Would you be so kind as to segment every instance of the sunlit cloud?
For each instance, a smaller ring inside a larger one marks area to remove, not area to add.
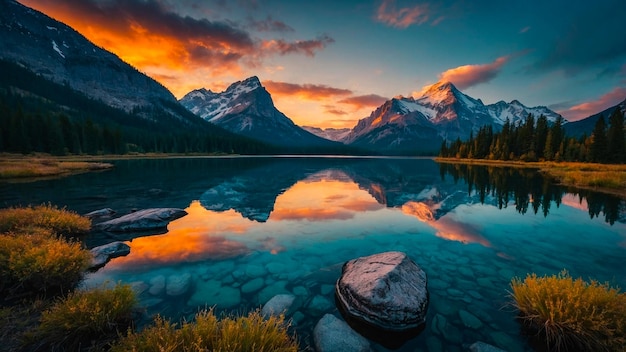
[[[595,100],[578,104],[566,109],[557,112],[570,121],[576,121],[590,116],[618,104],[626,99],[626,87],[615,87],[614,89]]]
[[[425,23],[429,20],[430,16],[428,4],[419,4],[412,7],[406,7],[398,8],[395,0],[383,0],[377,10],[375,18],[377,21],[397,28],[406,28],[412,25],[420,25]],[[442,18],[438,18],[436,23],[439,23]]]
[[[376,94],[369,94],[367,95],[352,96],[338,101],[338,103],[350,105],[357,109],[376,107],[380,106],[389,99]]]
[[[462,90],[479,84],[488,82],[495,78],[500,72],[502,68],[509,60],[511,56],[498,57],[493,63],[483,64],[465,65],[450,69],[445,71],[439,75],[439,80],[442,81],[452,82],[456,87]]]
[[[341,110],[335,108],[334,106],[330,105],[324,105],[325,111],[327,113],[339,116],[348,115],[348,112]]]
[[[532,28],[529,26],[527,26],[525,27],[521,29],[520,29],[519,33],[522,34],[527,32]]]
[[[299,84],[284,82],[279,82],[268,80],[263,82],[263,84],[271,94],[293,96],[297,96],[304,99],[313,100],[324,100],[333,97],[351,95],[352,90],[331,87],[327,85],[307,84]]]
[[[275,54],[284,55],[297,53],[312,57],[315,56],[316,52],[323,49],[328,45],[334,43],[334,39],[327,35],[323,35],[313,40],[299,40],[290,42],[280,39],[278,39],[263,41],[261,45],[262,52],[266,54]]]

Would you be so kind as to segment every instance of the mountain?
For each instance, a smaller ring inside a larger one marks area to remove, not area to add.
[[[57,151],[77,153],[140,151],[185,152],[237,151],[244,152],[244,145],[253,150],[262,150],[264,146],[215,126],[187,111],[165,87],[137,70],[112,53],[98,47],[72,28],[45,15],[11,0],[0,0],[0,101],[9,114],[25,121],[7,118],[1,121],[0,129],[32,139],[37,143],[23,142],[21,147],[16,147],[17,138],[2,138],[1,150],[27,152],[35,151],[54,152],[50,146],[40,142],[32,129],[51,130],[45,139],[58,141]],[[59,128],[63,130],[64,140],[55,135]],[[83,147],[99,135],[90,148]],[[84,134],[87,129],[92,135]]]
[[[309,132],[322,138],[334,141],[340,141],[346,137],[351,130],[350,128],[329,128],[323,129],[318,127],[308,126],[300,126],[304,129]]]
[[[626,113],[626,99],[620,103],[616,105],[606,109],[598,113],[577,121],[571,122],[564,126],[565,132],[568,136],[579,137],[583,135],[590,136],[594,128],[596,123],[602,115],[607,123],[609,118],[615,109],[620,108],[625,115]]]
[[[433,85],[418,98],[408,97],[396,97],[386,102],[365,119],[360,120],[350,133],[341,141],[350,145],[373,148],[388,153],[408,153],[433,152],[438,150],[442,140],[468,139],[472,132],[476,133],[483,125],[492,125],[496,130],[500,129],[507,119],[512,123],[516,123],[523,119],[530,113],[536,116],[543,113],[550,122],[555,122],[559,115],[545,107],[528,108],[515,99],[510,103],[500,102],[486,106],[481,100],[470,97],[460,91],[451,82],[440,82]]]
[[[261,84],[258,78],[254,76],[242,81],[234,82],[224,92],[216,93],[206,89],[193,90],[180,99],[180,103],[190,111],[208,121],[229,131],[276,145],[302,147],[328,147],[335,146],[340,144],[319,137],[294,124],[292,120],[287,117],[274,106],[271,96]]]

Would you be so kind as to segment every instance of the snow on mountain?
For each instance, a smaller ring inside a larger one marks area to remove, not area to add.
[[[517,123],[522,120],[530,113],[537,117],[542,114],[546,116],[550,122],[555,122],[559,115],[545,107],[528,107],[515,100],[510,103],[500,102],[486,106],[480,99],[475,99],[461,92],[451,82],[440,82],[431,86],[419,97],[396,97],[384,103],[369,116],[359,121],[355,127],[341,141],[347,144],[402,153],[409,151],[422,152],[434,151],[438,149],[442,140],[466,139],[485,125],[491,125],[495,130],[499,130],[508,118],[511,123]]]
[[[185,108],[204,119],[228,130],[275,145],[305,147],[336,146],[337,143],[321,138],[309,132],[294,124],[292,120],[275,108],[271,96],[261,84],[258,78],[254,76],[244,80],[233,83],[224,91],[219,94],[203,88],[192,91],[185,95],[180,102]]]
[[[334,141],[341,141],[350,133],[351,129],[349,128],[339,128],[341,129],[333,128],[329,128],[323,129],[318,127],[308,126],[300,126],[309,132],[322,138]]]

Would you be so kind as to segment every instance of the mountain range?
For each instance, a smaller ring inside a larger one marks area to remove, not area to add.
[[[78,130],[79,124],[89,119],[111,131],[117,129],[126,145],[137,145],[145,151],[213,151],[266,153],[279,151],[356,153],[358,149],[373,154],[418,154],[435,153],[443,140],[466,139],[484,125],[491,125],[497,132],[506,121],[516,125],[529,114],[546,116],[551,124],[561,116],[546,107],[528,107],[516,100],[486,105],[480,100],[466,95],[449,82],[440,82],[431,86],[418,97],[396,97],[385,102],[351,129],[323,129],[310,126],[300,127],[275,107],[271,96],[256,76],[234,83],[221,93],[204,89],[191,91],[178,101],[166,88],[109,52],[95,45],[70,27],[12,0],[0,0],[0,93],[14,106],[28,106],[33,114],[42,107],[57,115],[68,114]],[[564,124],[565,131],[573,135],[589,134],[601,113],[606,117],[617,107],[626,110],[625,102],[583,120]],[[2,125],[5,134],[13,127]],[[190,135],[204,137],[190,141]],[[3,134],[1,140],[9,140]]]

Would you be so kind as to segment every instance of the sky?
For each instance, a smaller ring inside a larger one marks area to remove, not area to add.
[[[105,48],[164,85],[179,99],[193,89],[204,88],[220,93],[234,82],[256,75],[272,96],[276,107],[298,124],[327,128],[353,127],[359,119],[366,117],[386,100],[396,96],[419,96],[421,91],[440,80],[450,81],[466,94],[487,104],[516,99],[528,106],[547,106],[571,121],[589,116],[626,99],[626,36],[623,16],[626,12],[626,0],[552,1],[446,0],[436,1],[380,0],[360,1],[340,0],[18,0],[23,3],[71,26],[99,46]]]

